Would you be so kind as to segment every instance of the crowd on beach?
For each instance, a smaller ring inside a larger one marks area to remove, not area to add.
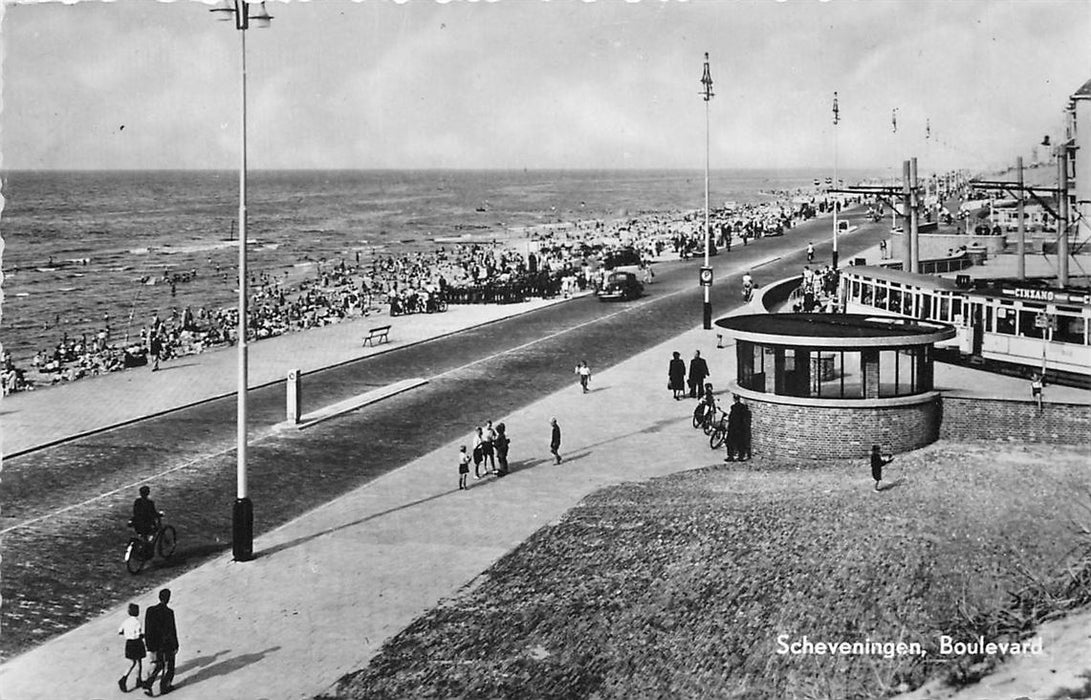
[[[627,248],[637,251],[648,282],[653,261],[669,258],[686,259],[702,254],[705,241],[703,212],[651,212],[613,221],[594,219],[546,226],[535,230],[523,246],[466,242],[427,251],[375,257],[361,262],[359,251],[353,260],[317,263],[314,276],[294,284],[268,270],[250,275],[248,340],[259,340],[391,310],[395,313],[434,312],[453,304],[522,302],[530,298],[549,298],[597,288],[602,279],[601,271],[612,249]],[[163,361],[237,343],[237,307],[172,306],[169,315],[153,314],[148,323],[133,333],[131,314],[124,334],[119,334],[106,313],[99,328],[76,335],[65,332],[52,348],[42,348],[29,360],[30,368],[14,362],[9,353],[3,357],[3,390],[6,394],[142,366],[158,369]],[[708,223],[712,247],[730,250],[733,240],[746,246],[754,238],[776,235],[833,207],[828,200],[787,200],[714,209]],[[175,281],[171,279],[171,303],[178,301]],[[201,273],[195,268],[185,273],[188,281]]]

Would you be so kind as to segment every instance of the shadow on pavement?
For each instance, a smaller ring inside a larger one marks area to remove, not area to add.
[[[184,686],[188,687],[214,677],[226,675],[263,660],[266,655],[279,650],[281,646],[276,646],[254,653],[244,654],[224,660],[211,666],[206,667],[192,676],[181,679],[176,687]]]
[[[230,650],[226,649],[213,654],[197,657],[177,666],[176,669],[176,675],[184,674],[190,671],[213,663],[217,658],[230,652]]]
[[[292,540],[254,553],[254,559],[269,556],[326,535],[376,519],[386,515],[426,503],[458,492],[457,488],[388,509],[326,530]]]

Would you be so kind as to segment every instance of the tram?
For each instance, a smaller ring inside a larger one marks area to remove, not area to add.
[[[1053,382],[1091,388],[1091,347],[1088,340],[1091,323],[1091,291],[1084,289],[1058,289],[1005,280],[954,280],[874,266],[849,266],[841,270],[839,292],[841,307],[848,313],[876,313],[949,323],[957,329],[956,337],[946,343],[937,343],[937,359],[967,362],[997,371],[1027,374],[1044,371]]]

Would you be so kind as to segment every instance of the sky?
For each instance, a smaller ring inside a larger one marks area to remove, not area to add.
[[[248,168],[258,169],[541,169],[704,168],[706,150],[711,168],[885,168],[900,172],[902,161],[914,156],[931,169],[992,166],[1030,158],[1044,134],[1059,134],[1066,100],[1091,77],[1091,0],[759,0],[749,1],[499,0],[491,2],[299,0],[266,2],[272,26],[246,31]],[[240,162],[241,33],[196,0],[20,3],[4,0],[2,22],[3,82],[0,118],[0,167],[7,169],[234,169]],[[707,105],[699,93],[705,51],[709,53],[714,96]],[[833,92],[838,92],[840,123],[833,126]]]

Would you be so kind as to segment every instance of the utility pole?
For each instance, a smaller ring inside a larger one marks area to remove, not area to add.
[[[834,90],[833,103],[834,147],[834,179],[833,186],[835,190],[840,189],[840,184],[838,180],[838,133],[837,126],[839,122],[839,116],[838,93]],[[838,199],[835,198],[833,205],[833,235],[832,258],[832,268],[837,270],[839,257],[838,248]]]
[[[709,56],[706,51],[702,80],[703,90],[699,94],[703,96],[706,107],[706,155],[704,189],[705,200],[704,223],[704,266],[701,271],[700,283],[704,288],[703,317],[703,328],[707,330],[712,329],[712,310],[710,296],[712,280],[712,270],[710,266],[709,180],[710,120],[709,113],[710,109],[709,103],[714,94],[712,90],[713,82],[710,73]]]
[[[909,211],[910,221],[910,235],[911,239],[910,248],[910,267],[908,271],[915,274],[919,272],[919,189],[917,163],[916,157],[912,157],[910,161],[910,191],[911,207]]]
[[[1025,213],[1023,188],[1024,182],[1023,159],[1020,155],[1016,161],[1017,183],[1018,188],[1017,211],[1018,220],[1017,237],[1017,276],[1020,281],[1024,281],[1026,277],[1025,268],[1025,226],[1024,217]]]
[[[902,258],[903,264],[902,269],[909,272],[911,267],[912,249],[911,229],[910,220],[910,210],[912,205],[910,184],[911,180],[910,161],[903,161],[903,235]]]
[[[1067,147],[1065,143],[1057,146],[1058,180],[1058,212],[1059,216],[1058,229],[1058,246],[1057,250],[1058,264],[1058,287],[1067,287],[1069,281],[1068,258],[1068,168]]]

